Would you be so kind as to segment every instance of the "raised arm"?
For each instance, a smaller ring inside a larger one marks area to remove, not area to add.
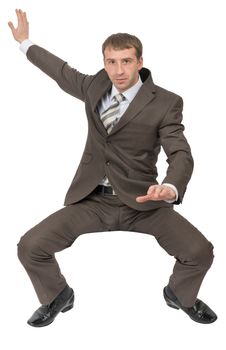
[[[66,92],[79,99],[85,101],[87,90],[91,82],[92,82],[93,76],[83,74],[69,66],[65,61],[54,55],[48,51],[36,45],[32,45],[32,43],[29,43],[29,47],[26,53],[28,60],[40,69],[51,78],[56,81],[59,86]],[[15,28],[12,22],[7,22],[12,32],[13,37],[17,42],[22,43],[27,39],[29,39],[29,24],[27,20],[26,12],[24,12],[20,9],[16,9],[17,21],[17,28]]]

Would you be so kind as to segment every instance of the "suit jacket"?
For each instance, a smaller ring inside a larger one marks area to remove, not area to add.
[[[150,185],[158,183],[156,179],[158,175],[156,165],[158,155],[162,146],[167,156],[168,167],[166,176],[162,182],[173,184],[178,190],[179,196],[177,204],[181,202],[193,170],[193,161],[190,148],[183,133],[184,127],[181,123],[182,117],[183,102],[181,97],[154,84],[149,69],[141,68],[140,74],[143,85],[126,111],[109,135],[106,131],[97,112],[97,105],[104,94],[111,89],[112,84],[104,68],[94,75],[85,75],[72,68],[64,61],[37,45],[33,45],[28,49],[27,56],[30,61],[57,82],[64,91],[81,100],[85,103],[88,125],[88,133],[86,145],[79,165],[65,198],[65,205],[69,205],[77,202],[88,196],[100,182],[105,174],[108,178],[120,200],[127,205],[137,210],[144,211],[165,206],[173,206],[165,201],[151,201],[143,203],[137,203],[135,198],[140,195],[145,195]]]

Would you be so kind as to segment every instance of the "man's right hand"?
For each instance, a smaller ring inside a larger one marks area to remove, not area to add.
[[[16,9],[16,13],[18,22],[17,28],[15,28],[12,22],[8,22],[8,24],[12,32],[14,39],[20,43],[25,40],[29,38],[29,24],[27,20],[26,13],[27,12],[24,12],[20,9]]]

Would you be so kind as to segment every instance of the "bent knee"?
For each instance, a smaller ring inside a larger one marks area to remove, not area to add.
[[[36,241],[32,233],[33,230],[29,230],[24,236],[23,235],[17,245],[17,251],[18,257],[22,264],[26,264],[31,258],[33,255],[38,254],[39,247],[38,246],[36,243]]]
[[[17,245],[17,253],[18,257],[22,264],[23,263],[24,263],[27,258],[29,255],[30,250],[30,246],[31,245],[27,244],[26,236],[22,236],[18,244]]]
[[[203,243],[193,247],[192,252],[193,261],[201,268],[204,269],[208,269],[212,264],[214,258],[213,249],[214,248],[211,242],[207,241]]]

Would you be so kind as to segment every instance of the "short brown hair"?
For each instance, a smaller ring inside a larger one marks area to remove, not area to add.
[[[125,49],[132,48],[134,47],[136,51],[136,56],[139,60],[142,55],[142,51],[143,49],[141,41],[135,36],[127,33],[116,33],[118,34],[113,34],[107,38],[104,42],[102,46],[102,52],[104,56],[104,52],[107,47],[111,47],[116,50],[121,50]]]

